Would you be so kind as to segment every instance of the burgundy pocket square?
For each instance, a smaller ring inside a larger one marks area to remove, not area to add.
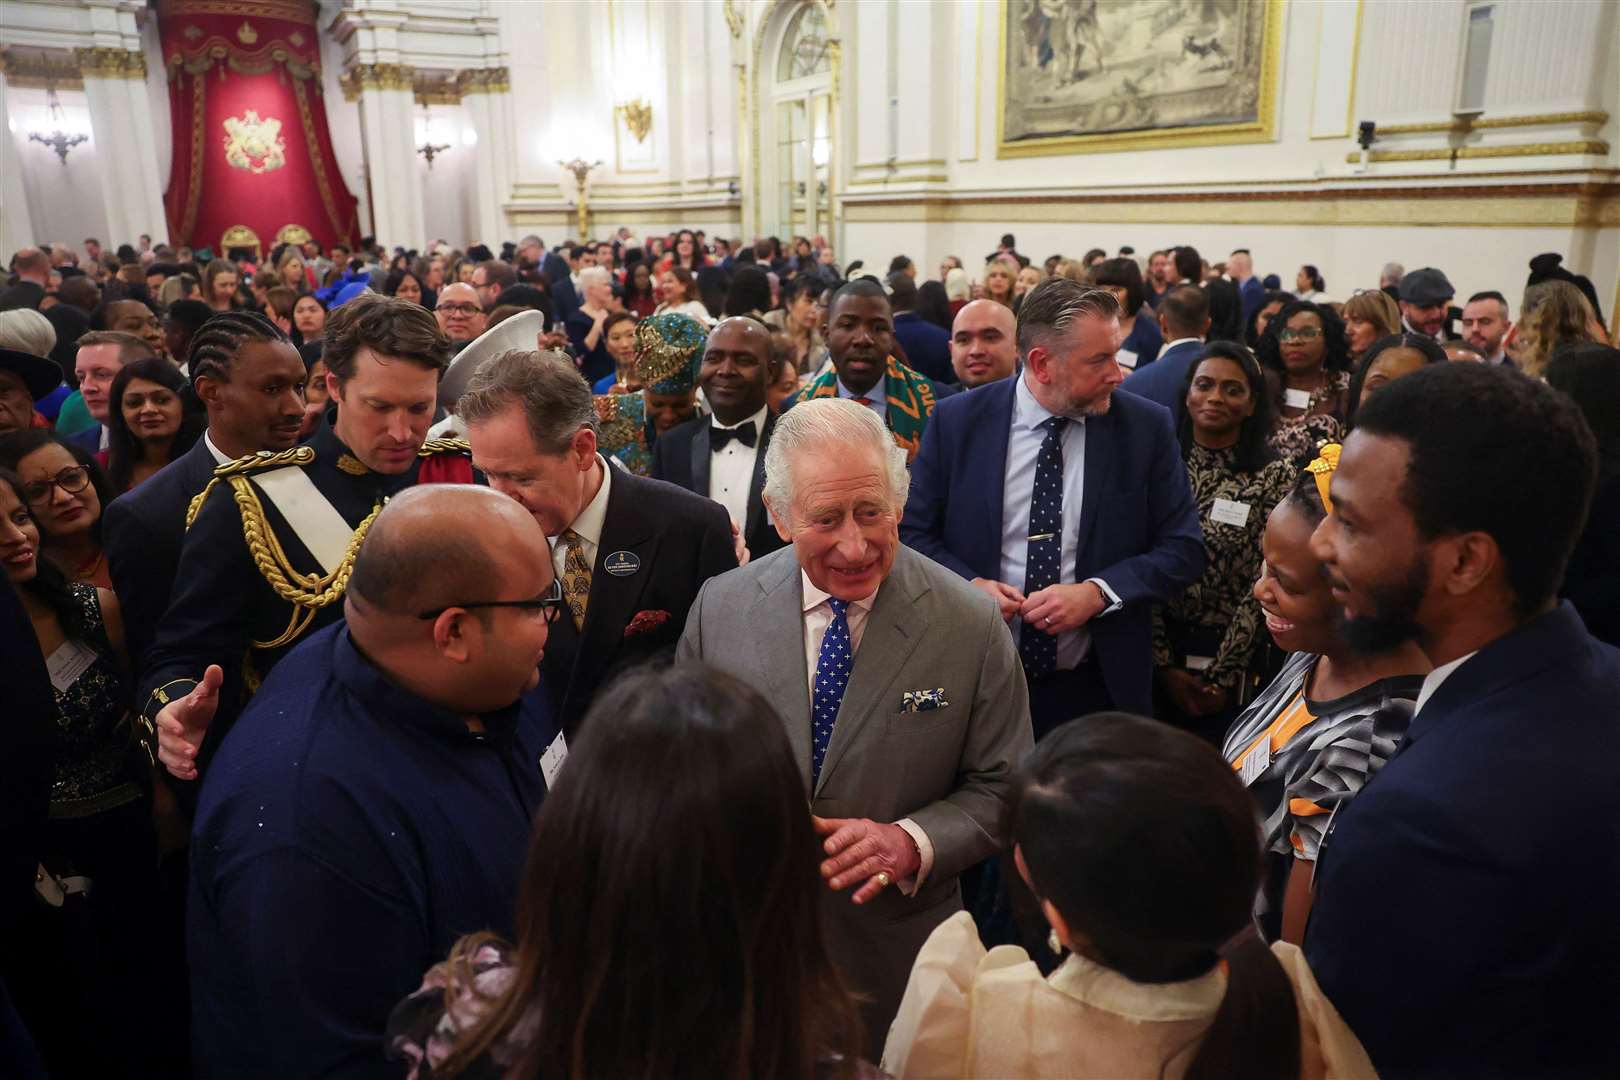
[[[644,610],[639,612],[631,619],[624,632],[626,638],[654,632],[670,620],[671,612],[664,610]]]

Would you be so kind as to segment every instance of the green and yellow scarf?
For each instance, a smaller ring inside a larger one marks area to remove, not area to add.
[[[936,406],[935,394],[928,378],[900,363],[892,356],[886,359],[886,423],[897,445],[906,451],[908,463],[916,457],[927,421]],[[836,368],[829,366],[827,370],[803,386],[794,396],[794,405],[808,400],[838,396],[838,377]]]

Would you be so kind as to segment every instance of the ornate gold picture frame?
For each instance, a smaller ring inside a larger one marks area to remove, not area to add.
[[[998,157],[1008,158],[1272,141],[1275,137],[1284,0],[1000,0],[997,103]]]

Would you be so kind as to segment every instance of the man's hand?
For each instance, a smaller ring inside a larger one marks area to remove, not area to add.
[[[1109,606],[1109,600],[1093,582],[1053,585],[1029,595],[1022,603],[1020,611],[1026,625],[1053,635],[1077,629]]]
[[[1021,591],[1009,584],[986,578],[973,578],[970,584],[984,592],[997,602],[1003,619],[1010,622],[1019,612],[1026,599]]]
[[[887,884],[895,884],[915,876],[921,865],[921,856],[910,834],[898,825],[880,823],[867,819],[826,819],[812,816],[812,823],[817,833],[825,837],[824,850],[829,857],[821,865],[821,875],[833,890],[840,891],[852,885],[864,882],[851,898],[855,904],[863,904],[876,897]],[[879,879],[878,874],[886,874],[886,881]]]
[[[1183,714],[1194,718],[1213,715],[1224,709],[1229,701],[1226,689],[1207,682],[1195,673],[1181,668],[1165,667],[1157,670],[1161,688]]]
[[[155,719],[159,745],[158,759],[176,779],[197,780],[196,758],[200,744],[217,710],[219,690],[223,679],[223,670],[217,665],[209,665],[202,679],[185,697],[170,702],[161,709]]]
[[[747,564],[750,557],[750,552],[741,534],[740,525],[732,518],[729,522],[736,556],[739,567]]]

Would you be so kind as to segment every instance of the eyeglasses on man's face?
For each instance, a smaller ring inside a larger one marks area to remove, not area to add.
[[[38,505],[48,502],[54,488],[60,487],[65,493],[74,494],[84,491],[89,484],[89,470],[82,466],[73,466],[62,469],[52,477],[23,485],[22,492],[25,499],[29,504]]]
[[[483,308],[470,303],[444,303],[436,306],[436,311],[447,314],[471,317],[481,313]]]
[[[451,609],[497,608],[508,607],[528,610],[541,609],[548,624],[556,623],[564,603],[561,579],[554,579],[546,594],[531,599],[517,600],[471,602],[452,604],[419,613],[418,619],[431,620]]]

